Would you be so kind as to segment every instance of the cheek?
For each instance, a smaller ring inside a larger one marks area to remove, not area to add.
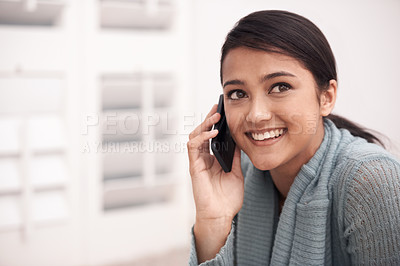
[[[299,100],[288,102],[283,106],[282,105],[280,109],[283,115],[278,115],[281,119],[285,121],[289,130],[289,133],[294,134],[314,134],[318,123],[319,116],[319,106],[316,100],[311,101],[307,98],[313,97],[314,99],[315,95],[309,95],[309,97],[303,98]]]
[[[319,119],[319,115],[317,111],[310,111],[312,110],[306,111],[305,110],[301,111],[292,113],[288,119],[288,125],[289,133],[293,135],[306,134],[315,134],[317,127]]]

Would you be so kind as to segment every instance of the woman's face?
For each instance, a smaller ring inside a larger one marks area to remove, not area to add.
[[[225,110],[228,124],[235,142],[249,157],[255,166],[261,170],[279,169],[279,167],[298,167],[307,162],[313,155],[321,143],[324,135],[321,110],[317,94],[317,86],[312,74],[298,61],[291,57],[276,53],[272,53],[240,47],[229,51],[222,64],[223,88],[225,99]]]

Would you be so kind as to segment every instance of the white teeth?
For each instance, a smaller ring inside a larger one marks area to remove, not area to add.
[[[269,132],[271,133],[269,133],[271,138],[272,138],[276,136],[274,131],[273,130]]]
[[[263,133],[251,133],[252,138],[256,140],[263,140],[272,138],[277,137],[283,134],[284,130],[282,129],[275,129],[277,130],[272,130],[268,132]]]

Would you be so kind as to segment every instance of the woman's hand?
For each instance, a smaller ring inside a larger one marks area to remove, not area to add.
[[[231,224],[234,217],[238,212],[242,206],[244,189],[243,176],[240,163],[240,150],[236,146],[231,172],[225,173],[214,156],[210,154],[209,146],[209,140],[218,134],[217,130],[211,130],[214,123],[218,122],[221,116],[217,111],[217,106],[215,104],[205,119],[189,136],[189,142],[187,143],[193,191],[196,208],[196,220],[194,228],[194,232],[196,240],[196,245],[199,263],[212,258],[216,255],[224,244],[231,229]]]

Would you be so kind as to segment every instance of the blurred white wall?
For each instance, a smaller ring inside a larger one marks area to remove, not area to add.
[[[240,18],[254,11],[266,9],[281,9],[298,13],[310,19],[322,30],[330,43],[337,61],[339,81],[338,97],[335,112],[367,127],[381,132],[391,139],[391,144],[387,147],[400,157],[400,124],[397,117],[400,112],[398,101],[400,94],[398,79],[400,56],[400,36],[399,32],[400,18],[400,2],[395,0],[382,0],[326,1],[314,0],[300,1],[292,0],[270,1],[254,0],[250,1],[240,0],[233,1],[225,0],[214,1],[210,0],[195,1],[195,42],[195,97],[197,101],[196,110],[207,113],[211,106],[217,102],[218,96],[222,91],[219,80],[219,63],[220,49],[227,33]]]
[[[96,0],[12,1],[0,0],[0,265],[12,266],[79,265],[117,265],[121,263],[132,263],[143,258],[152,258],[178,250],[181,258],[186,258],[190,239],[191,213],[185,151],[186,133],[168,133],[181,123],[179,114],[190,109],[186,107],[187,81],[191,73],[191,54],[189,50],[191,2],[181,0],[145,1]],[[130,126],[123,119],[122,123],[115,118],[126,118],[126,114],[142,116],[141,124],[148,122],[147,132],[141,130],[138,135],[140,141],[133,140],[122,131],[119,126]],[[171,152],[157,151],[150,146],[166,144]],[[118,130],[104,143],[106,127]],[[144,144],[144,152],[139,152],[129,143]],[[117,113],[104,123],[102,119],[110,113]],[[176,265],[173,259],[165,261],[165,265]],[[164,120],[162,115],[170,115],[172,122]],[[107,92],[113,96],[103,99]]]

